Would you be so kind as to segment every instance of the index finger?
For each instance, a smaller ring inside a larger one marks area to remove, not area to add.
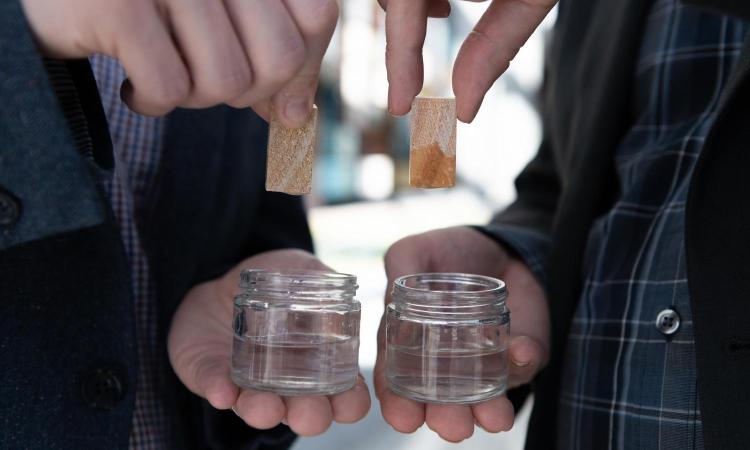
[[[272,102],[280,120],[288,127],[295,128],[303,126],[310,115],[314,101],[322,60],[333,34],[339,14],[338,3],[334,0],[319,0],[315,2],[308,0],[284,0],[287,8],[306,42],[307,53],[306,60],[299,72],[273,96]]]
[[[403,115],[409,112],[413,99],[421,90],[423,82],[423,70],[422,49],[425,39],[427,20],[427,0],[389,0],[387,4],[386,25],[386,64],[389,87],[389,110],[392,115]]]
[[[493,0],[485,13],[460,48],[454,65],[453,86],[456,99],[457,117],[464,122],[471,122],[477,113],[485,94],[496,80],[509,66],[510,62],[556,3],[556,0]]]

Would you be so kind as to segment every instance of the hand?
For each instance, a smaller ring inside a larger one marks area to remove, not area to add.
[[[297,250],[281,250],[264,253],[247,259],[221,278],[196,286],[185,297],[174,316],[168,339],[169,358],[175,372],[188,389],[207,400],[216,409],[233,409],[250,426],[260,429],[272,428],[283,420],[299,435],[308,436],[320,434],[328,428],[333,420],[342,423],[356,422],[365,416],[370,406],[370,397],[362,376],[351,390],[332,396],[307,396],[283,398],[274,393],[239,389],[230,378],[233,306],[233,300],[238,291],[240,272],[246,268],[275,269],[328,269],[311,254]]]
[[[237,107],[250,106],[267,119],[272,104],[285,126],[302,126],[311,110],[322,58],[332,35],[338,16],[338,3],[333,0],[21,0],[27,19],[39,45],[45,55],[58,58],[82,58],[97,53],[106,53],[121,61],[129,77],[122,90],[123,99],[134,111],[150,115],[161,115],[176,107],[199,108],[224,103]]]
[[[507,302],[511,315],[511,333],[509,374],[508,387],[512,388],[530,382],[548,360],[550,326],[548,308],[544,292],[525,264],[513,258],[495,242],[477,231],[466,226],[433,231],[405,238],[393,245],[386,254],[385,265],[388,282],[386,305],[390,300],[390,292],[394,279],[403,275],[430,272],[460,272],[497,277],[507,282],[509,294]],[[375,390],[385,420],[397,431],[411,433],[425,423],[446,441],[459,442],[472,435],[475,423],[490,432],[508,431],[512,426],[514,419],[513,407],[505,395],[473,405],[454,405],[424,404],[397,395],[389,389],[385,375],[385,334],[383,317],[378,336],[378,356],[374,372]]]
[[[476,115],[486,93],[495,81],[509,66],[511,60],[558,0],[492,0],[487,10],[463,44],[456,58],[453,73],[453,89],[455,93],[457,117],[464,122],[471,122]],[[413,99],[422,90],[423,76],[422,46],[425,40],[427,17],[447,17],[451,10],[449,0],[378,0],[387,13],[386,22],[386,35],[387,43],[386,58],[389,86],[389,111],[396,115],[406,114],[410,109]]]

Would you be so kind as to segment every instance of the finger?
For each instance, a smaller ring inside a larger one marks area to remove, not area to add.
[[[235,407],[235,412],[250,426],[259,429],[269,429],[278,425],[284,418],[287,412],[286,406],[280,396],[273,393],[249,390],[243,390],[240,394]]]
[[[493,0],[484,15],[462,45],[455,62],[453,76],[453,87],[456,98],[457,117],[464,122],[471,122],[475,116],[486,93],[495,81],[509,66],[510,62],[556,2],[552,0]]]
[[[536,375],[540,367],[543,367],[544,363],[543,358],[545,353],[541,344],[534,339],[527,336],[517,336],[511,340],[509,355],[509,379],[508,383],[510,388],[516,387],[531,382]]]
[[[307,52],[304,40],[284,3],[278,0],[226,0],[226,6],[233,24],[250,62],[253,79],[250,89],[228,102],[232,106],[241,107],[267,101],[297,74],[305,62]]]
[[[427,11],[427,15],[430,17],[439,18],[444,18],[449,16],[451,11],[451,6],[449,0],[429,0]],[[381,7],[385,10],[387,9],[388,0],[378,0]]]
[[[399,396],[391,391],[386,380],[385,371],[386,356],[385,349],[385,314],[381,320],[378,332],[378,353],[374,370],[374,386],[376,395],[379,401],[383,418],[388,423],[396,430],[403,433],[412,433],[422,426],[425,420],[425,405],[421,403]],[[419,237],[413,236],[402,240],[394,244],[387,252],[384,258],[387,281],[385,304],[389,304],[391,300],[391,292],[393,280],[399,276],[421,270],[420,268],[427,269],[423,252],[417,251],[419,247]]]
[[[394,280],[403,275],[411,274],[430,270],[428,263],[429,252],[424,251],[425,240],[429,238],[425,235],[415,235],[402,239],[391,246],[384,256],[384,262],[385,270],[388,282],[386,289],[386,306],[391,300],[392,288]]]
[[[302,436],[314,436],[322,433],[328,429],[331,425],[333,416],[330,402],[326,396],[306,396],[304,397],[287,397],[285,401],[287,408],[287,423],[294,432]]]
[[[423,70],[422,49],[425,37],[427,20],[427,0],[389,0],[387,5],[386,24],[386,64],[389,87],[388,101],[390,114],[403,115],[409,112],[414,97],[420,92],[423,82]]]
[[[474,429],[474,419],[470,405],[454,405],[428,404],[426,407],[426,422],[427,426],[438,434],[442,438],[447,441],[456,443],[464,440],[472,436]]]
[[[111,36],[106,38],[106,42],[113,42],[112,47],[103,49],[121,62],[128,76],[128,80],[123,84],[121,94],[124,101],[132,110],[145,115],[162,115],[173,109],[190,93],[190,81],[188,72],[169,33],[159,14],[151,2],[144,2],[137,14],[130,8],[124,8],[115,23],[110,29]]]
[[[301,69],[273,98],[273,105],[281,122],[287,127],[296,128],[303,126],[310,115],[317,87],[322,60],[334,31],[338,18],[339,10],[336,0],[285,0],[284,2],[304,39],[307,52],[306,59]]]
[[[213,356],[202,360],[195,364],[192,372],[194,375],[191,380],[184,380],[187,386],[191,391],[204,398],[214,407],[218,409],[228,409],[234,405],[239,395],[239,389],[231,380],[227,356]]]
[[[385,376],[385,351],[379,351],[374,371],[374,382],[376,395],[380,403],[381,413],[386,422],[397,431],[404,433],[412,433],[422,426],[425,420],[425,408],[424,404],[399,396],[392,392],[388,386]]]
[[[242,271],[249,269],[276,270],[313,270],[332,271],[333,269],[323,263],[312,254],[306,251],[297,249],[284,249],[268,251],[246,259],[241,262],[223,276],[217,286],[219,298],[233,298],[239,293],[240,289],[237,282],[240,278]],[[229,302],[230,308],[233,303]]]
[[[514,422],[514,410],[511,402],[504,395],[472,406],[471,407],[473,415],[477,423],[485,430],[489,432],[494,433],[505,431],[509,431],[512,427]]]
[[[358,375],[357,381],[354,387],[349,390],[330,397],[330,401],[334,420],[339,423],[353,423],[363,418],[369,410],[371,404],[370,395],[365,382],[362,376]]]
[[[192,83],[191,95],[181,106],[199,108],[225,102],[249,89],[252,78],[249,63],[225,9],[223,2],[219,1],[189,0],[173,0],[166,3],[176,39],[188,66]]]

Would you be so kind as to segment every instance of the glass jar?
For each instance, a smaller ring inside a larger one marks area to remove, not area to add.
[[[246,270],[241,273],[241,293],[234,300],[234,333],[232,359],[232,379],[239,387],[271,391],[283,396],[306,395],[326,395],[338,393],[352,388],[357,380],[359,339],[360,304],[354,297],[357,289],[356,276],[319,271],[299,271],[281,272]]]
[[[475,403],[501,395],[506,389],[508,366],[506,351],[509,343],[510,316],[505,303],[507,293],[504,281],[484,276],[455,273],[427,273],[400,277],[395,280],[392,293],[393,301],[387,306],[386,323],[386,376],[391,390],[399,395],[423,402],[442,403]]]

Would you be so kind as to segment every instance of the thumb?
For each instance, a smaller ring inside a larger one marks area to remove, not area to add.
[[[508,360],[509,362],[509,373],[508,388],[514,388],[531,382],[536,375],[546,363],[547,356],[541,344],[533,338],[526,336],[517,336],[511,340]]]
[[[555,4],[557,0],[493,0],[485,13],[463,44],[456,58],[453,75],[453,86],[456,97],[457,117],[464,122],[471,122],[476,115],[486,93],[492,85],[509,66],[510,62]]]

